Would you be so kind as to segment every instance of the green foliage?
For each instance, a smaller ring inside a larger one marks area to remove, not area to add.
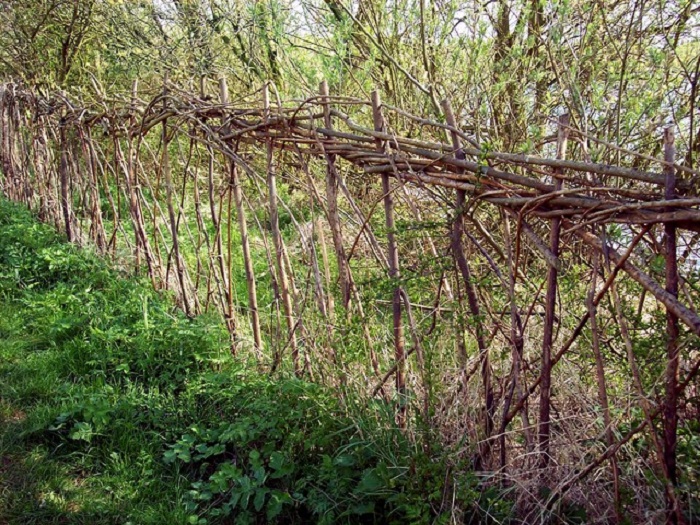
[[[0,205],[0,357],[0,418],[8,423],[0,433],[0,448],[14,463],[0,473],[0,487],[16,487],[0,495],[0,519],[68,523],[247,523],[441,523],[448,518],[444,502],[454,482],[445,477],[446,458],[439,446],[427,451],[394,426],[391,407],[382,403],[364,408],[349,394],[348,406],[342,407],[334,391],[293,378],[275,380],[247,371],[230,358],[227,335],[216,318],[187,319],[145,283],[124,279],[93,256],[61,241],[47,226],[38,225],[27,212],[3,201]],[[480,497],[477,479],[467,474],[454,479],[455,497],[468,506]]]
[[[237,408],[225,422],[210,426],[199,424],[189,428],[164,454],[166,462],[178,463],[197,478],[188,496],[190,510],[206,516],[232,515],[237,523],[251,523],[262,512],[271,520],[282,512],[299,520],[322,523],[355,522],[360,519],[383,520],[382,516],[391,516],[397,522],[404,522],[410,515],[417,523],[433,514],[429,505],[415,507],[425,496],[426,483],[432,483],[432,476],[415,475],[414,469],[430,460],[411,449],[410,441],[397,430],[382,430],[391,433],[391,449],[386,449],[387,443],[367,436],[363,431],[377,433],[342,413],[336,398],[318,387],[295,380],[287,380],[276,383],[263,379],[242,383],[238,380],[222,384],[218,375],[214,385],[202,384],[197,396],[199,405],[215,391],[225,392],[226,404]],[[441,498],[443,486],[438,492],[428,495],[427,502]]]
[[[671,117],[682,129],[683,147],[693,146],[691,112],[696,107],[693,74],[697,57],[698,20],[689,1],[611,5],[606,8],[581,0],[535,3],[511,0],[485,8],[478,2],[449,2],[427,6],[417,0],[397,0],[389,4],[370,2],[353,13],[338,0],[317,3],[305,0],[293,4],[272,0],[261,2],[232,0],[172,2],[115,0],[87,0],[75,3],[58,0],[8,0],[0,11],[0,75],[44,87],[69,89],[88,98],[103,97],[106,91],[129,93],[133,79],[139,79],[142,89],[160,89],[165,72],[177,84],[195,86],[201,76],[213,81],[218,73],[226,72],[246,94],[272,79],[283,98],[308,96],[322,78],[328,80],[333,93],[366,98],[373,86],[381,88],[387,101],[418,113],[442,117],[437,101],[446,96],[477,121],[497,128],[477,139],[523,152],[541,148],[549,126],[547,118],[566,108],[590,132],[610,138],[628,148],[652,153],[656,142],[645,138],[661,119]],[[611,161],[604,148],[591,147],[592,160]],[[654,26],[644,26],[640,20],[656,20]]]

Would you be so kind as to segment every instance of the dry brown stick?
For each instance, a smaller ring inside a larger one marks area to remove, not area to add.
[[[373,338],[370,331],[369,324],[367,320],[359,291],[354,281],[352,290],[355,298],[358,313],[362,327],[365,344],[368,350],[371,365],[373,372],[376,377],[380,376],[379,362]],[[387,402],[389,401],[389,394],[383,390],[383,381],[374,392],[371,396],[375,396],[378,391],[381,390],[382,395]]]
[[[136,221],[137,217],[136,214],[139,204],[138,197],[132,187],[133,159],[133,141],[130,136],[127,142],[128,146],[126,164],[125,179],[130,207],[130,215],[132,219],[132,224],[134,228],[135,242],[135,268],[137,275],[140,271],[141,250],[145,251],[138,226],[141,223]],[[119,123],[114,123],[110,131],[113,135],[113,139],[115,151],[115,160],[118,153],[119,139],[116,135],[118,133]],[[134,105],[138,94],[138,80],[136,79],[132,82],[131,97],[131,104]],[[158,266],[162,268],[162,263],[158,249],[157,239],[155,245],[158,258]],[[129,117],[129,124],[135,125],[135,116]],[[137,143],[136,155],[138,153],[140,144],[142,139],[140,136]],[[134,180],[133,185],[138,185],[138,181]],[[115,177],[118,183],[119,179],[115,172]],[[154,222],[154,231],[156,226]],[[149,266],[149,275],[151,270]]]
[[[401,184],[400,187],[402,191],[403,199],[413,214],[415,218],[419,223],[423,223],[423,215],[420,209],[414,201],[414,197],[407,192],[406,184]],[[429,232],[425,231],[422,235],[427,245],[427,250],[435,261],[439,260],[439,254],[432,236]],[[444,288],[448,300],[453,300],[454,298],[451,286],[448,277],[443,274],[440,286]],[[425,249],[422,243],[418,244],[425,254]]]
[[[168,134],[167,119],[162,120],[162,147],[161,168],[164,174],[166,189],[166,201],[170,225],[170,229],[172,244],[172,251],[175,262],[177,277],[180,289],[180,296],[186,315],[191,315],[188,293],[185,283],[185,271],[180,251],[179,238],[176,218],[173,203],[173,192],[174,194],[172,175],[170,164],[169,145],[170,138]]]
[[[412,355],[412,354],[416,349],[416,347],[411,347],[404,353],[402,359],[399,361],[395,361],[391,368],[384,374],[375,386],[372,391],[371,397],[375,397],[380,391],[391,376],[395,374],[399,368],[404,365],[405,360]]]
[[[322,259],[324,269],[325,289],[328,293],[323,292],[323,286],[319,285],[323,304],[318,306],[322,313],[330,324],[335,317],[335,304],[332,292],[332,281],[328,255],[328,251],[324,231],[319,216],[313,218],[313,234],[310,242],[314,243],[313,236],[317,235],[320,243]],[[297,151],[298,157],[303,171],[306,176],[311,192],[310,196],[312,209],[315,204],[321,207],[323,214],[327,216],[328,212],[309,168],[307,160],[301,152]],[[331,345],[327,350],[335,362],[334,351]]]
[[[345,257],[347,263],[346,267],[348,275],[350,286],[354,288],[354,283],[349,263],[352,258],[353,252],[358,242],[361,235],[364,235],[370,247],[375,258],[384,268],[388,268],[388,262],[379,245],[374,234],[370,228],[365,227],[369,220],[360,209],[345,183],[343,177],[337,174],[336,181],[362,226],[358,235],[350,250]],[[322,143],[317,134],[313,134],[314,142],[318,147],[319,153],[328,163],[328,153],[334,150],[337,154],[337,148],[338,144],[330,145]],[[309,175],[309,180],[313,191],[317,194],[319,194],[312,179]],[[302,151],[297,147],[297,152],[301,160],[302,157]],[[322,206],[327,217],[329,212],[326,206]],[[334,163],[334,169],[337,173],[337,168]],[[332,108],[330,113],[333,114]]]
[[[190,139],[187,150],[186,157],[182,170],[182,184],[178,201],[178,214],[176,223],[178,226],[182,223],[190,243],[194,250],[195,266],[195,278],[193,282],[186,261],[183,261],[186,271],[185,276],[188,287],[191,291],[191,296],[194,316],[201,315],[201,306],[199,294],[199,286],[200,272],[202,268],[201,253],[201,236],[199,230],[197,230],[197,240],[194,236],[189,221],[181,219],[186,215],[185,208],[185,203],[188,193],[188,184],[191,171],[191,165],[193,158],[195,143]],[[183,152],[180,149],[181,161]]]
[[[466,192],[462,190],[457,190],[455,195],[454,218],[451,243],[453,256],[460,271],[467,295],[468,303],[475,327],[477,345],[479,350],[484,400],[484,432],[487,442],[493,430],[495,407],[493,389],[491,382],[491,367],[488,348],[484,336],[484,331],[477,294],[472,280],[471,271],[464,251],[463,238],[464,224],[463,220],[466,201]],[[441,102],[448,124],[454,126],[455,120],[449,100],[445,99]],[[453,142],[456,158],[461,160],[465,157],[458,134],[452,133],[451,137]]]
[[[63,212],[64,226],[67,239],[69,242],[73,242],[74,238],[71,217],[69,186],[68,161],[67,142],[65,129],[62,125],[59,129],[60,143],[60,159],[59,170],[60,180],[61,202],[61,207]]]
[[[99,172],[98,179],[109,203],[113,219],[112,221],[113,227],[112,233],[106,243],[106,248],[112,252],[112,261],[114,262],[116,258],[116,245],[117,235],[120,230],[127,242],[127,246],[132,250],[122,224],[120,211],[116,203],[105,172],[112,166],[107,162],[101,149],[95,144],[90,135],[90,139],[88,145],[96,159],[96,166]],[[119,199],[119,178],[115,173],[115,183],[117,187],[117,199]],[[99,162],[98,155],[102,154],[103,162]],[[48,177],[47,184],[50,184],[50,177]]]
[[[347,258],[346,258],[338,209],[338,175],[335,163],[335,155],[329,152],[326,156],[326,186],[327,216],[334,244],[338,266],[339,283],[343,300],[343,306],[347,311],[351,297],[351,285]],[[332,129],[332,122],[330,108],[328,100],[329,92],[327,81],[323,80],[320,85],[320,94],[322,98],[324,113],[324,124],[327,128]]]
[[[400,291],[403,301],[415,351],[417,358],[420,376],[423,386],[424,391],[422,413],[424,424],[430,425],[430,411],[431,387],[426,373],[424,353],[420,335],[412,311],[410,299],[406,291],[400,286]]]
[[[152,155],[153,165],[159,168],[155,170],[156,176],[156,187],[154,188],[148,175],[148,170],[138,156],[138,152],[131,154],[134,178],[137,183],[134,187],[136,195],[139,213],[144,217],[143,229],[146,240],[151,244],[151,239],[145,226],[144,209],[149,213],[153,224],[152,243],[155,248],[156,268],[162,267],[162,260],[160,247],[161,243],[167,255],[165,286],[167,290],[169,277],[169,270],[172,260],[172,244],[169,245],[161,227],[161,222],[166,225],[166,231],[170,233],[170,221],[160,202],[159,188],[163,171],[160,159],[163,155],[152,150],[148,142],[144,142],[145,147]],[[149,200],[142,190],[143,184],[155,198]],[[139,177],[139,167],[143,176]]]
[[[325,289],[324,282],[319,264],[315,238],[316,238],[319,225],[319,221],[315,215],[315,200],[313,194],[310,195],[311,223],[311,231],[308,236],[304,241],[310,257],[312,266],[317,303],[319,311],[326,323],[329,323],[326,294]],[[333,357],[334,353],[332,346],[326,338],[325,351],[328,356]],[[331,335],[328,332],[323,335]],[[334,357],[331,361],[335,363]]]
[[[210,271],[215,277],[215,282],[217,286],[218,298],[231,339],[233,338],[234,328],[228,308],[228,280],[223,261],[223,250],[221,234],[220,216],[217,211],[216,201],[215,197],[216,191],[214,176],[215,172],[215,159],[213,147],[207,146],[208,159],[207,166],[207,195],[209,203],[209,211],[214,228],[213,249],[210,249],[209,255],[210,259]]]
[[[592,348],[595,360],[599,403],[603,413],[604,432],[607,446],[612,446],[614,442],[605,374],[605,367],[600,347],[600,335],[598,329],[596,304],[594,304],[599,268],[600,255],[594,251],[591,283],[587,294],[586,303],[589,319],[591,334]],[[616,456],[612,456],[610,460],[614,489],[614,505],[617,524],[621,522],[621,511],[619,476]]]
[[[504,229],[509,278],[507,285],[510,308],[510,316],[511,324],[510,341],[512,346],[511,369],[511,378],[508,390],[503,397],[503,404],[502,417],[499,430],[499,444],[500,466],[501,472],[505,474],[507,463],[506,439],[507,419],[514,394],[519,385],[519,377],[524,345],[522,322],[518,313],[515,293],[516,273],[514,263],[509,221],[507,215],[502,212],[501,217]],[[523,423],[523,428],[529,428],[529,420],[524,406],[522,411]],[[530,434],[526,433],[526,439]]]
[[[365,231],[370,232],[369,224],[376,210],[380,203],[383,203],[384,195],[382,195],[371,204],[369,211],[366,215],[359,211],[358,218],[362,220],[358,233],[356,234],[348,252],[348,261],[352,259],[362,236]],[[379,257],[377,259],[380,264],[386,261],[386,264],[382,264],[383,268],[388,269],[390,265],[388,259]]]
[[[220,280],[217,280],[220,301],[224,309],[224,313],[228,330],[231,338],[231,348],[235,349],[236,329],[236,323],[235,314],[233,310],[233,299],[230,294],[231,286],[229,282],[231,276],[227,270],[224,259],[221,218],[223,213],[220,205],[217,212],[216,197],[216,190],[214,176],[214,152],[212,147],[208,145],[207,148],[209,154],[208,173],[208,194],[210,211],[212,222],[214,226],[214,235],[215,257],[220,275]]]
[[[78,144],[79,132],[80,126],[73,130],[74,138],[70,141],[68,153],[70,179],[70,191],[77,210],[87,210],[88,196],[88,182],[84,174],[84,170],[80,166],[80,149]],[[89,218],[88,213],[78,213],[72,212],[72,218],[74,225],[75,236],[77,243],[81,244],[89,239],[84,236],[86,229],[85,225]],[[20,201],[31,210],[31,202],[27,200],[30,193],[26,189],[31,177],[26,176],[18,183],[19,197]],[[27,162],[25,141],[23,137],[17,141],[17,148],[18,162]]]
[[[541,254],[549,266],[559,271],[561,270],[561,264],[559,259],[537,234],[534,231],[527,221],[523,219],[520,222],[520,227],[527,237]]]
[[[91,208],[90,212],[92,224],[91,225],[91,231],[93,231],[93,239],[100,253],[104,254],[107,248],[106,235],[101,208],[101,204],[99,192],[99,182],[97,172],[97,161],[90,143],[91,139],[90,128],[86,127],[83,129],[78,127],[78,132],[85,162],[87,168],[91,193]],[[37,172],[41,168],[37,166]]]
[[[286,324],[288,331],[288,338],[295,372],[298,376],[303,372],[300,364],[296,333],[297,324],[294,319],[294,312],[287,273],[284,260],[283,243],[279,226],[278,198],[277,194],[276,173],[273,157],[273,148],[272,139],[267,139],[267,186],[270,218],[275,255],[275,260],[278,280]],[[263,92],[263,103],[266,121],[270,117],[269,87],[266,83]],[[281,359],[281,354],[275,358],[277,367]]]
[[[360,229],[366,239],[377,262],[384,268],[388,268],[388,262],[385,255],[380,246],[372,229],[368,227],[369,220],[371,219],[372,211],[366,217],[355,201],[355,199],[344,181],[343,177],[339,177],[339,185],[356,216],[358,221],[362,225]],[[352,248],[347,255],[348,261],[350,261],[355,247],[359,240],[359,236],[355,241]]]
[[[208,232],[204,224],[201,206],[201,197],[199,187],[199,171],[201,164],[201,157],[198,150],[197,158],[193,170],[193,190],[195,219],[197,227],[198,239],[197,244],[195,248],[198,254],[201,251],[203,243],[206,247],[209,265],[207,266],[206,277],[207,293],[205,301],[205,311],[207,311],[209,297],[209,293],[211,286],[212,272],[209,270],[211,262],[211,245]],[[197,280],[194,288],[198,290],[199,279],[206,274],[198,256]],[[191,148],[194,144],[194,140],[190,139]]]
[[[669,310],[692,331],[696,335],[700,336],[700,316],[678,301],[677,297],[667,291],[648,275],[639,269],[636,265],[625,259],[624,262],[622,256],[614,250],[604,247],[597,237],[587,232],[578,231],[576,234],[582,241],[603,254],[606,250],[611,260],[617,264],[622,261],[621,268],[651,294]]]
[[[242,250],[248,296],[248,309],[253,333],[254,349],[258,354],[262,349],[262,338],[260,324],[255,277],[250,247],[245,210],[243,200],[242,185],[235,161],[229,161],[230,179],[230,183],[234,198]],[[219,93],[221,104],[228,105],[228,90],[225,77],[222,76],[219,80]]]
[[[388,247],[389,277],[394,282],[393,303],[393,330],[395,362],[397,363],[396,373],[397,407],[397,424],[401,427],[406,426],[406,392],[404,354],[405,354],[401,306],[401,297],[399,281],[400,277],[398,250],[395,237],[395,228],[393,204],[393,193],[388,174],[382,174],[382,185],[387,233]],[[371,97],[374,126],[375,130],[382,131],[385,125],[381,109],[381,99],[378,91],[374,90]],[[386,147],[384,141],[377,139],[376,148],[380,153],[384,153]]]
[[[664,484],[667,496],[675,499],[675,490],[672,483],[670,482],[666,463],[664,457],[664,452],[663,445],[653,424],[654,412],[646,396],[643,385],[640,372],[635,358],[634,349],[628,326],[626,317],[622,310],[621,301],[617,289],[616,283],[614,281],[610,286],[610,292],[621,335],[625,346],[627,357],[632,373],[633,383],[636,389],[642,411],[645,417],[645,421],[649,431],[659,467],[664,476]]]
[[[158,289],[157,280],[157,263],[152,251],[146,230],[143,214],[139,199],[138,184],[138,179],[134,168],[132,146],[131,141],[129,141],[128,157],[125,159],[119,140],[116,134],[112,134],[112,139],[114,147],[114,160],[116,165],[120,167],[124,174],[125,188],[129,201],[130,215],[134,232],[137,258],[142,250],[146,260],[149,276],[155,289]]]
[[[139,265],[141,249],[144,253],[151,252],[149,239],[147,233],[144,210],[151,211],[152,225],[152,231],[159,233],[164,246],[166,245],[165,238],[160,230],[157,211],[163,216],[159,203],[160,168],[155,170],[156,174],[156,189],[155,193],[148,176],[143,177],[143,183],[147,185],[154,196],[152,208],[149,206],[140,188],[141,184],[138,174],[138,168],[142,165],[139,158],[141,145],[145,144],[151,153],[151,149],[144,137],[139,136],[135,148],[133,137],[126,137],[127,148],[126,159],[124,163],[125,181],[131,181],[127,186],[129,201],[134,200],[134,209],[131,213],[132,221],[134,221],[134,230],[137,235],[136,244],[139,249],[136,253],[137,271]],[[154,248],[152,254],[154,268],[162,269],[163,263],[158,239],[155,237],[152,244]],[[115,155],[119,155],[120,160],[124,158],[120,143],[119,128],[112,129],[115,151]],[[169,268],[167,264],[164,279],[164,288],[168,290],[169,278]],[[158,154],[152,151],[153,166],[159,168]],[[148,265],[149,256],[145,256]],[[145,248],[148,242],[149,248]],[[142,170],[144,174],[147,170]]]
[[[678,483],[676,450],[677,444],[678,410],[679,331],[679,319],[671,309],[667,309],[667,339],[666,343],[667,357],[665,384],[666,391],[663,406],[664,440],[664,459],[669,480],[675,489]],[[666,286],[664,290],[677,300],[679,283],[677,260],[677,249],[676,228],[674,224],[668,222],[664,227],[665,273]],[[664,159],[666,163],[664,170],[666,178],[665,199],[672,200],[675,196],[676,186],[674,133],[672,127],[664,129]],[[667,490],[667,521],[676,524],[683,521],[682,513],[674,493]]]
[[[541,469],[548,466],[550,458],[550,426],[552,358],[551,354],[553,342],[555,313],[558,283],[558,272],[556,266],[549,265],[547,275],[547,288],[545,300],[545,313],[544,330],[542,344],[542,364],[540,392],[540,408],[538,433],[539,455],[539,465]],[[562,159],[566,158],[567,138],[568,132],[564,126],[568,125],[569,114],[560,115],[557,145],[557,158]],[[550,238],[550,251],[554,257],[558,258],[559,253],[561,218],[554,218],[551,223]],[[554,192],[562,191],[562,180],[555,177]],[[560,172],[560,168],[556,168],[555,175]]]
[[[227,302],[225,296],[227,289],[222,282],[226,277],[220,273],[220,259],[218,255],[218,238],[216,217],[211,216],[212,223],[214,226],[214,237],[212,240],[208,233],[206,234],[208,262],[207,268],[208,274],[205,310],[207,310],[211,300],[218,302],[220,310],[224,318],[230,337],[232,337],[231,325],[227,311]],[[210,188],[213,183],[212,181],[214,168],[214,156],[212,148],[207,148],[207,187],[208,199],[211,195]],[[205,226],[203,216],[202,219],[202,227],[206,233],[210,229]],[[210,214],[212,208],[216,209],[214,204],[210,200]]]
[[[334,300],[331,292],[330,291],[332,281],[331,277],[327,247],[325,238],[324,229],[318,217],[314,218],[314,229],[318,236],[321,249],[322,260],[324,268],[325,285],[328,290],[326,297],[326,305],[325,309],[328,319],[334,319]]]

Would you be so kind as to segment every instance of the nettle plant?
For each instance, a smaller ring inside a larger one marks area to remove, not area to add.
[[[164,462],[178,465],[188,478],[194,480],[187,495],[187,506],[191,523],[202,524],[228,516],[240,524],[279,521],[328,523],[347,522],[393,522],[432,523],[440,514],[439,503],[444,494],[443,482],[435,484],[434,470],[444,468],[444,462],[431,460],[399,431],[387,425],[381,436],[370,427],[378,424],[376,419],[351,418],[343,413],[336,399],[319,387],[293,379],[272,383],[269,379],[229,380],[223,386],[219,376],[216,390],[210,384],[199,395],[199,403],[218,418],[218,424],[192,426],[164,452]],[[210,396],[214,389],[218,392],[215,400]],[[222,404],[221,392],[228,392]]]
[[[275,451],[264,455],[256,449],[252,449],[243,457],[237,457],[233,443],[248,444],[251,436],[251,427],[247,421],[231,424],[226,424],[214,429],[191,428],[189,433],[184,434],[164,455],[165,462],[172,463],[178,461],[197,468],[200,473],[209,475],[204,479],[194,482],[188,494],[187,508],[190,513],[205,513],[210,517],[226,516],[236,512],[238,522],[254,522],[254,515],[264,511],[267,520],[271,521],[278,517],[286,505],[293,504],[294,500],[286,488],[286,479],[294,472],[295,467],[283,452]],[[207,519],[194,514],[190,516],[190,523],[207,523]]]

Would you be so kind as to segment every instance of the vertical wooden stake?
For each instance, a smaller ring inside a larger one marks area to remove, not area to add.
[[[59,131],[60,137],[60,156],[59,173],[60,181],[61,203],[64,221],[66,235],[69,242],[73,242],[74,239],[71,222],[70,197],[69,191],[68,162],[66,135],[64,126],[61,122]]]
[[[164,119],[162,125],[162,145],[163,149],[162,158],[162,169],[165,177],[166,191],[166,202],[167,206],[171,232],[173,252],[173,256],[175,260],[175,266],[183,305],[186,315],[191,315],[188,291],[185,282],[185,270],[180,252],[178,229],[173,203],[173,185],[169,154],[168,148],[169,144],[169,139],[167,129],[167,119]]]
[[[112,133],[115,155],[115,162],[119,165],[123,165],[126,187],[128,193],[130,212],[135,238],[135,247],[137,270],[140,265],[141,251],[144,254],[148,269],[148,273],[154,288],[158,289],[158,282],[156,276],[156,269],[160,274],[161,261],[157,239],[154,239],[156,253],[154,254],[151,248],[145,223],[140,197],[143,197],[140,191],[140,184],[137,170],[140,163],[136,162],[138,151],[134,151],[132,138],[126,138],[128,147],[126,157],[121,149],[120,140],[115,129]],[[135,108],[138,92],[138,79],[132,83],[132,96],[131,100],[132,108]],[[154,222],[153,227],[154,232],[158,229],[156,222],[156,216],[154,212],[153,217]],[[133,125],[136,117],[132,115],[131,120]],[[165,286],[167,290],[167,270]]]
[[[211,217],[215,230],[213,243],[214,247],[214,255],[217,265],[212,260],[211,272],[215,279],[221,308],[224,313],[226,323],[230,336],[231,353],[235,352],[237,337],[237,325],[236,314],[233,305],[230,264],[228,268],[224,258],[222,225],[223,209],[223,193],[219,197],[219,206],[217,212],[216,197],[216,190],[214,176],[215,168],[214,164],[215,158],[213,148],[207,144],[208,160],[208,174],[207,178],[208,196]],[[216,279],[216,267],[218,267],[220,279]],[[208,294],[207,301],[210,299]]]
[[[343,301],[343,305],[347,310],[351,297],[351,279],[345,252],[342,241],[342,232],[338,209],[338,176],[335,164],[335,154],[326,154],[326,193],[328,212],[328,219],[333,239],[338,264],[339,280]],[[323,98],[324,124],[326,128],[332,129],[332,122],[329,101],[329,90],[327,82],[324,80],[320,85],[320,93]]]
[[[276,175],[273,157],[273,148],[272,139],[266,139],[267,145],[267,181],[272,234],[275,251],[279,285],[288,332],[289,342],[291,349],[295,372],[298,376],[303,372],[300,365],[296,334],[296,328],[287,274],[285,266],[283,242],[279,227],[278,197],[276,183]],[[266,82],[263,89],[263,95],[264,117],[265,121],[269,121],[270,117],[269,86]],[[281,360],[281,356],[277,356],[275,366]]]
[[[231,161],[229,166],[230,172],[230,185],[233,192],[241,240],[248,295],[248,304],[253,333],[254,345],[257,352],[260,352],[262,348],[262,343],[255,277],[250,248],[241,182],[235,162]],[[225,77],[219,78],[220,100],[223,105],[228,104],[228,90]]]
[[[328,322],[328,316],[327,301],[324,288],[324,281],[321,273],[316,246],[316,236],[319,225],[319,220],[315,213],[314,207],[315,203],[313,195],[310,195],[310,207],[312,216],[311,225],[311,231],[307,237],[302,241],[307,249],[313,273],[314,283],[314,293],[316,297],[319,311],[324,319]],[[330,347],[328,353],[330,356]]]
[[[675,489],[669,478],[667,466],[664,456],[664,449],[654,424],[652,416],[652,408],[649,401],[646,396],[639,369],[635,358],[633,345],[625,315],[622,309],[621,302],[614,281],[610,285],[610,291],[622,338],[624,342],[634,384],[649,431],[652,443],[656,454],[660,469],[664,475],[667,503],[667,508],[677,508]],[[636,244],[633,240],[632,247]],[[669,516],[672,521],[674,519]]]
[[[506,255],[509,272],[508,285],[508,295],[510,306],[510,313],[511,327],[510,334],[512,347],[512,375],[510,384],[507,391],[503,397],[503,404],[502,417],[498,433],[500,462],[501,470],[505,476],[507,464],[506,441],[507,420],[514,394],[517,390],[520,398],[521,386],[519,380],[524,345],[522,321],[517,309],[515,288],[517,271],[513,257],[512,240],[508,215],[501,209],[501,218],[504,228],[504,240],[506,247]],[[529,453],[531,444],[529,419],[527,411],[524,406],[521,412],[522,417],[523,433],[525,437],[526,447]]]
[[[396,369],[396,387],[398,399],[397,422],[401,427],[405,427],[407,410],[406,403],[405,364],[404,332],[403,332],[401,302],[402,300],[400,287],[398,282],[400,275],[398,250],[395,237],[395,224],[393,210],[393,195],[388,173],[384,172],[382,176],[382,189],[384,197],[385,218],[387,231],[389,272],[390,278],[396,282],[393,295],[393,327]],[[384,121],[381,109],[381,99],[378,90],[373,90],[371,96],[371,100],[373,112],[374,130],[380,132],[384,130]],[[380,139],[376,139],[377,149],[382,155],[385,151],[385,143]]]
[[[136,102],[138,95],[138,79],[134,79],[132,83],[131,100],[131,114],[130,121],[133,126],[136,122]],[[141,242],[139,234],[135,232],[135,272],[138,276],[140,272],[141,262]],[[129,149],[129,157],[126,164],[129,166],[129,174],[127,174],[127,185],[130,189],[131,184],[130,180],[131,167],[133,162],[131,147]],[[129,190],[130,202],[132,205],[135,201],[132,200],[131,190]],[[156,250],[157,248],[157,241],[156,243]]]
[[[221,229],[221,212],[217,212],[214,175],[214,151],[211,146],[207,146],[208,156],[208,174],[207,178],[209,206],[213,225],[215,230],[214,235],[214,257],[216,260],[216,265],[212,261],[212,274],[216,275],[216,266],[220,274],[220,279],[216,279],[217,289],[222,310],[226,318],[226,322],[231,338],[231,345],[235,343],[236,326],[234,313],[231,307],[232,303],[229,296],[228,276],[225,267],[223,253],[223,247]]]
[[[664,460],[671,485],[675,488],[678,484],[676,458],[678,416],[677,412],[678,396],[679,348],[678,342],[679,332],[679,324],[678,317],[667,309],[667,363],[665,385],[666,393],[663,407],[664,447]],[[678,276],[676,228],[673,223],[665,223],[664,228],[664,237],[666,281],[666,291],[677,299],[679,280]],[[673,165],[675,158],[674,133],[672,127],[667,127],[664,131],[664,146],[665,200],[675,199],[676,174]],[[677,498],[667,492],[667,522],[677,524],[682,517]]]
[[[106,234],[101,209],[101,202],[99,188],[99,180],[97,174],[97,163],[92,146],[92,139],[90,127],[87,125],[81,133],[81,143],[85,160],[85,165],[88,172],[91,197],[91,207],[90,211],[91,217],[91,230],[94,241],[100,254],[104,254],[107,248],[106,243]],[[38,167],[38,173],[40,168]]]
[[[542,365],[540,391],[540,415],[538,432],[539,454],[539,466],[544,469],[548,466],[550,458],[550,440],[551,430],[550,426],[552,350],[558,278],[557,268],[549,264],[547,276],[547,288],[545,302],[545,316],[542,349]],[[556,159],[561,160],[566,159],[566,152],[568,135],[569,115],[565,113],[559,117],[559,121]],[[558,257],[559,253],[561,218],[557,217],[552,220],[550,235],[550,250],[554,257]],[[556,176],[562,174],[561,168],[554,168],[554,191],[560,191],[563,186],[562,179]]]
[[[319,237],[319,241],[321,249],[322,260],[324,267],[324,275],[327,291],[327,312],[329,319],[334,319],[334,299],[331,292],[331,275],[330,271],[328,253],[323,226],[318,218],[316,218],[314,227]]]
[[[607,384],[605,376],[605,366],[600,346],[600,338],[597,320],[597,307],[595,303],[595,298],[600,262],[600,253],[593,251],[593,265],[591,282],[587,296],[586,304],[589,315],[592,349],[595,357],[599,404],[603,412],[604,431],[606,440],[606,445],[611,448],[614,444],[614,440],[607,389]],[[622,521],[620,502],[619,475],[616,456],[614,454],[610,459],[611,470],[613,479],[615,517],[615,524]]]
[[[451,246],[453,254],[465,285],[470,312],[474,321],[477,343],[479,351],[482,380],[484,392],[484,406],[485,412],[484,431],[487,438],[491,436],[493,428],[494,409],[494,395],[491,380],[491,368],[488,348],[486,344],[477,293],[472,280],[471,271],[465,253],[462,239],[464,227],[463,219],[466,194],[465,190],[456,190],[455,207],[455,217],[452,232]],[[463,161],[465,157],[459,136],[454,130],[450,134],[456,158]],[[442,103],[447,123],[453,128],[457,127],[451,104],[447,98]]]

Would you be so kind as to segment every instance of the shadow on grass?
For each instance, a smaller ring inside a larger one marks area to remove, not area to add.
[[[80,472],[72,471],[60,462],[51,458],[49,449],[45,446],[36,444],[28,449],[19,445],[26,444],[24,438],[27,428],[27,418],[23,411],[15,409],[3,401],[0,416],[0,425],[3,429],[0,435],[0,449],[2,453],[0,460],[0,524],[56,524],[123,523],[123,515],[118,506],[101,500],[98,506],[93,506],[96,502],[85,486],[85,476]]]
[[[90,450],[84,451],[68,450],[65,445],[31,431],[32,423],[21,410],[16,410],[0,400],[0,520],[0,525],[27,524],[134,524],[170,524],[187,523],[184,509],[173,508],[173,493],[164,493],[164,480],[143,478],[139,468],[133,468],[133,461],[113,453],[106,462],[96,465],[90,456]]]

